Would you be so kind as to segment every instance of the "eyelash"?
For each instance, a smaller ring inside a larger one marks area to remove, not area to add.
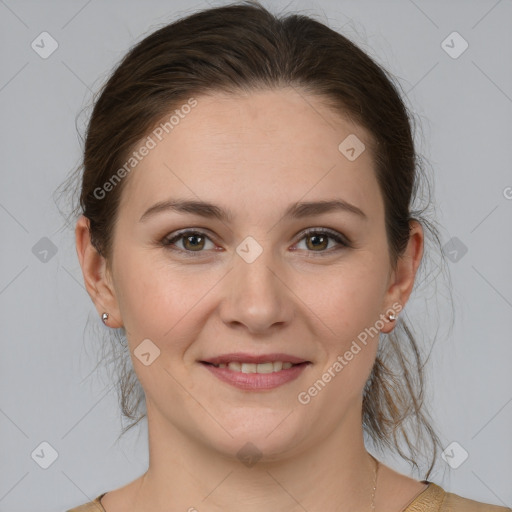
[[[335,231],[328,228],[310,228],[301,233],[301,237],[297,243],[298,243],[308,236],[317,235],[328,235],[328,237],[336,241],[341,247],[332,248],[321,251],[308,251],[314,257],[319,256],[323,256],[323,254],[331,254],[345,248],[350,248],[351,246],[348,240]],[[213,242],[207,233],[198,230],[188,229],[179,232],[171,237],[167,236],[161,240],[161,245],[167,249],[179,252],[188,257],[195,257],[205,252],[204,250],[200,251],[192,251],[173,247],[174,243],[187,236],[194,235],[198,235],[204,237]]]

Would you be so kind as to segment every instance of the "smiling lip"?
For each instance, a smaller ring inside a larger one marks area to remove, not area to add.
[[[213,364],[217,365],[222,363],[226,364],[230,362],[249,363],[257,364],[260,363],[280,361],[286,362],[290,362],[293,364],[298,364],[306,362],[310,362],[304,359],[284,353],[277,353],[258,355],[253,355],[245,353],[231,353],[203,360],[200,362]]]
[[[282,353],[277,353],[262,355],[254,355],[239,353],[231,353],[201,361],[199,362],[219,379],[240,389],[256,391],[272,389],[296,379],[311,362],[297,357]],[[274,371],[270,373],[244,373],[240,371],[235,371],[227,367],[223,367],[213,366],[221,364],[225,365],[232,362],[255,364],[260,364],[277,361],[293,363],[292,368],[284,368],[278,371]]]

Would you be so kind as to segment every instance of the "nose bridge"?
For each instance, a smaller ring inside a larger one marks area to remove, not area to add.
[[[239,244],[236,250],[237,254],[235,260],[235,272],[237,280],[241,285],[240,293],[245,289],[245,297],[251,296],[266,295],[266,299],[270,300],[275,297],[275,282],[276,278],[271,270],[278,265],[268,236],[264,241],[261,237],[259,242],[253,236],[248,236]]]
[[[260,243],[253,237],[247,237],[238,245],[234,259],[234,267],[228,283],[229,290],[223,310],[223,321],[243,324],[251,331],[263,330],[277,323],[282,323],[287,321],[290,308],[290,301],[283,284],[284,276],[280,279],[276,276],[282,267],[276,259],[268,238]]]

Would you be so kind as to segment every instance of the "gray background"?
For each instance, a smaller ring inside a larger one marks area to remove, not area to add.
[[[163,24],[199,8],[224,3],[172,1],[0,1],[0,66],[1,150],[0,224],[2,231],[0,295],[2,357],[0,361],[1,396],[0,403],[1,452],[0,511],[63,511],[131,481],[145,471],[148,458],[145,424],[116,442],[121,425],[115,393],[109,381],[94,369],[98,356],[98,339],[83,338],[87,320],[101,332],[104,328],[85,290],[75,250],[72,230],[62,230],[63,222],[51,195],[80,160],[80,146],[74,121],[130,46]],[[512,507],[512,342],[512,250],[510,221],[512,217],[512,1],[326,1],[318,2],[275,2],[270,6],[275,13],[284,8],[311,14],[352,39],[397,77],[422,125],[417,149],[429,160],[434,178],[437,219],[442,226],[443,243],[458,252],[449,265],[453,283],[456,314],[452,331],[442,286],[433,287],[430,294],[412,299],[404,311],[426,339],[438,333],[429,365],[429,384],[433,417],[445,447],[456,441],[469,455],[457,469],[438,471],[430,478],[445,489],[476,500]],[[452,58],[440,44],[455,30],[470,44],[458,58]],[[45,60],[30,45],[45,30],[60,46]],[[43,446],[44,457],[30,454],[41,453],[40,443],[48,442],[59,455],[46,470],[39,466],[51,451]],[[390,457],[382,459],[397,470],[417,477],[402,460]],[[57,252],[44,255],[40,249],[49,243],[43,237],[50,239]],[[88,116],[81,116],[77,125],[81,129]],[[461,448],[455,446],[455,457],[461,457]]]

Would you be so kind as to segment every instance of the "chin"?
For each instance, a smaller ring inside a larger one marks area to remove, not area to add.
[[[265,417],[264,413],[259,414],[253,410],[250,415],[241,417],[238,413],[236,420],[222,422],[223,427],[230,433],[232,438],[225,432],[210,441],[211,446],[225,457],[230,458],[236,457],[243,462],[247,460],[271,461],[285,459],[298,449],[305,435],[303,421],[302,426],[296,417],[292,419],[293,413],[284,421],[290,411],[273,412]]]

